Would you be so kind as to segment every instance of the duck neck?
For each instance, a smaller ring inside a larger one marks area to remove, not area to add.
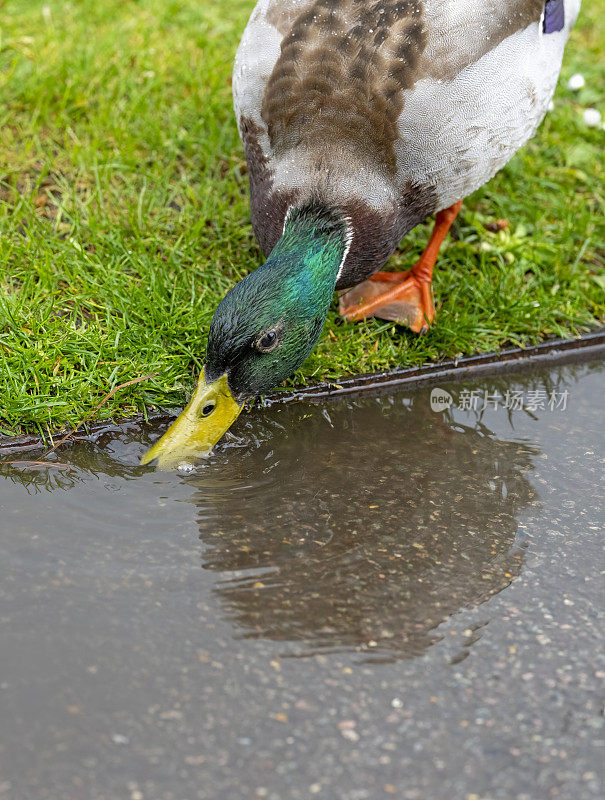
[[[351,239],[350,222],[340,210],[317,203],[310,203],[305,205],[291,207],[286,217],[283,233],[261,270],[272,270],[283,273],[283,290],[296,293],[302,309],[307,308],[309,313],[327,313],[339,274],[349,249]]]

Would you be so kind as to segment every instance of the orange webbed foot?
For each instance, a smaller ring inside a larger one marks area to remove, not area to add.
[[[373,316],[408,326],[417,333],[423,333],[434,319],[435,313],[430,283],[423,284],[418,278],[407,273],[382,273],[390,275],[387,281],[376,276],[343,293],[339,299],[339,310],[342,316],[349,321],[356,321]]]
[[[418,333],[424,333],[433,321],[435,316],[432,288],[433,269],[441,245],[460,209],[462,200],[437,213],[434,228],[428,244],[418,261],[411,270],[401,273],[378,272],[368,280],[353,288],[342,293],[339,302],[339,310],[342,316],[349,321],[355,321],[374,316],[406,325]]]

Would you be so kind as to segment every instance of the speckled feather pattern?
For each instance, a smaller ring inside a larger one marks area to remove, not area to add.
[[[403,108],[403,90],[412,86],[420,57],[426,44],[426,34],[421,18],[419,0],[380,0],[363,4],[356,0],[316,0],[296,18],[282,44],[280,55],[269,78],[263,98],[261,116],[266,125],[273,151],[278,156],[294,148],[302,148],[310,152],[329,154],[334,149],[351,151],[380,171],[397,172],[397,161],[394,145],[397,138],[397,120]]]
[[[353,225],[353,241],[339,285],[355,284],[382,266],[404,234],[427,216],[463,198],[490,179],[534,133],[548,107],[559,73],[564,46],[579,9],[580,0],[563,0],[563,28],[546,33],[545,0],[284,0],[259,0],[242,38],[234,66],[234,104],[249,165],[253,226],[266,254],[276,243],[289,205],[314,199],[341,207]]]

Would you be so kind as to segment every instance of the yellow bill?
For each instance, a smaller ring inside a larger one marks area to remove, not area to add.
[[[145,465],[157,458],[157,468],[164,470],[175,469],[183,465],[189,465],[197,459],[207,455],[239,415],[243,406],[237,403],[229,390],[226,374],[213,383],[207,384],[203,370],[198,385],[187,406],[166,432],[142,457],[141,464]]]

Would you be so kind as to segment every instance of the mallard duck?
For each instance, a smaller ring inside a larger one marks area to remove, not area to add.
[[[173,467],[211,449],[237,416],[245,400],[269,390],[291,376],[317,344],[335,290],[341,290],[340,313],[350,321],[376,316],[403,323],[419,333],[434,321],[431,279],[439,248],[459,210],[463,199],[491,178],[534,133],[548,108],[559,74],[564,47],[579,10],[580,0],[260,0],[254,9],[236,54],[233,78],[234,107],[248,165],[253,230],[268,260],[230,290],[216,309],[210,326],[204,370],[190,403],[166,434],[144,456],[145,463],[157,458],[159,467]],[[436,214],[433,232],[420,260],[406,273],[388,273],[380,271],[404,235],[431,214]]]

